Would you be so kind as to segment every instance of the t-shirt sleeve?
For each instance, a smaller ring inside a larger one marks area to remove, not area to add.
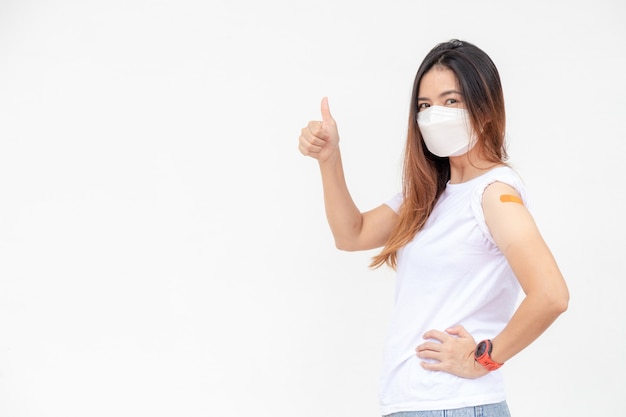
[[[384,203],[386,205],[390,207],[395,213],[399,213],[399,210],[403,202],[403,196],[401,192],[399,192],[396,194]]]

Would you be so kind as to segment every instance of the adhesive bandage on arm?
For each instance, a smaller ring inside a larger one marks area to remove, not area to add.
[[[511,202],[518,203],[523,205],[523,201],[518,197],[514,195],[504,194],[500,196],[500,201],[503,202]]]

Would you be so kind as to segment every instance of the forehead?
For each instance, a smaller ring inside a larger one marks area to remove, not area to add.
[[[455,90],[460,91],[459,81],[453,71],[446,67],[439,66],[435,66],[423,75],[420,81],[418,93],[419,97],[434,97],[439,96],[442,92]]]

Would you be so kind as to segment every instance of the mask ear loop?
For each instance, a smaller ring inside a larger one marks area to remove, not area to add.
[[[470,133],[469,137],[468,150],[474,148],[478,141],[478,134],[472,125],[469,114],[469,110],[465,119],[467,129]],[[481,132],[479,133],[482,133],[482,129],[481,127]]]

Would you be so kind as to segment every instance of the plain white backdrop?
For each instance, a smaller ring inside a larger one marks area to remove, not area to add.
[[[610,415],[623,410],[626,341],[624,181],[626,68],[626,5],[618,0],[572,1],[309,1],[93,0],[2,0],[0,4],[0,417],[91,416],[378,416],[377,387],[382,345],[391,308],[394,272],[366,268],[373,253],[342,253],[335,249],[325,220],[317,165],[297,152],[298,131],[311,119],[319,119],[320,98],[327,96],[340,129],[347,180],[356,203],[364,210],[379,205],[400,188],[400,168],[412,81],[421,59],[436,43],[456,37],[474,43],[489,53],[501,72],[507,106],[510,161],[526,180],[536,219],[567,280],[571,293],[571,307],[539,340],[505,365],[512,416]]]

